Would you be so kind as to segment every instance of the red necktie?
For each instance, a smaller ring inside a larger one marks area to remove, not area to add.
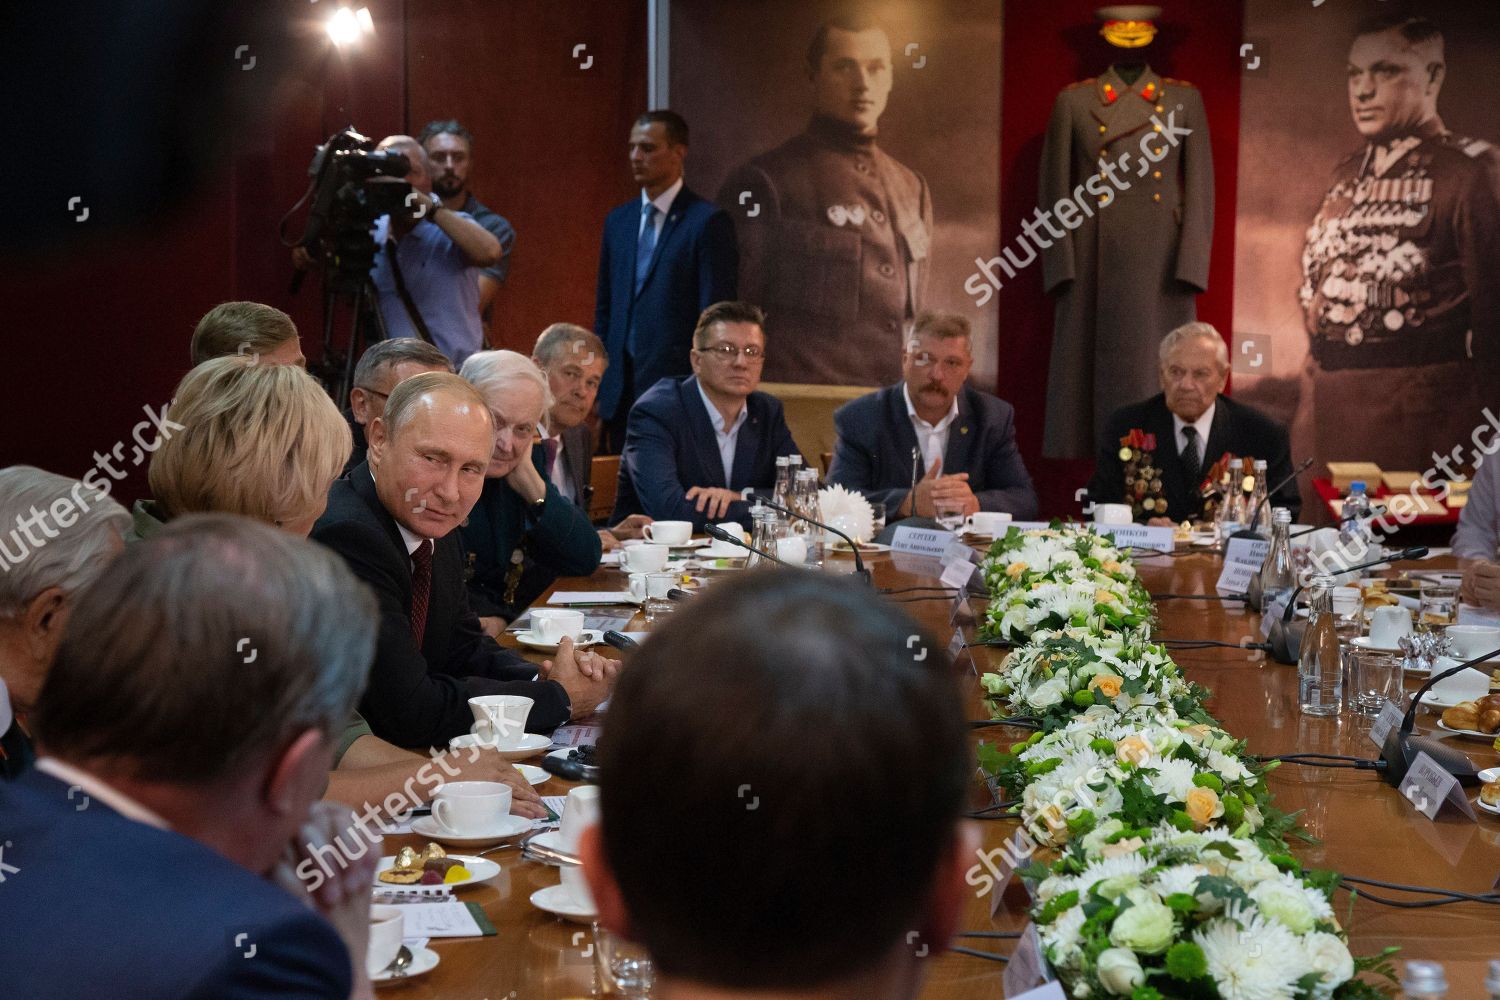
[[[412,565],[412,600],[410,617],[413,634],[417,644],[420,648],[425,631],[431,591],[433,541],[425,538],[411,555]]]

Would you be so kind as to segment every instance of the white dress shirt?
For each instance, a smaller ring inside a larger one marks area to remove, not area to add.
[[[83,795],[103,803],[127,818],[165,831],[171,828],[165,819],[135,800],[113,788],[94,776],[78,768],[54,758],[43,756],[34,763],[37,770],[48,774],[67,785],[76,786]],[[78,797],[77,802],[86,808],[85,800]]]
[[[684,179],[680,177],[676,182],[654,199],[649,199],[644,189],[641,193],[641,203],[643,207],[648,201],[654,204],[657,210],[652,217],[655,238],[653,244],[659,243],[661,231],[670,208],[678,193],[684,186]],[[638,226],[638,239],[643,231],[645,218],[643,211],[641,222]]]
[[[1176,454],[1181,455],[1187,440],[1183,433],[1184,427],[1193,426],[1198,434],[1195,446],[1198,450],[1200,469],[1206,469],[1211,464],[1206,453],[1207,443],[1217,403],[1211,405],[1200,417],[1190,425],[1175,413],[1173,414],[1174,436],[1174,446]],[[1196,483],[1192,486],[1196,490]]]
[[[568,475],[564,459],[565,444],[562,434],[549,437],[544,437],[544,441],[556,441],[556,452],[547,474],[549,480],[562,496],[570,501],[576,501],[571,479]]]
[[[924,475],[937,459],[945,456],[951,423],[957,418],[959,409],[956,395],[953,400],[948,413],[935,424],[930,424],[918,415],[909,393],[909,388],[903,382],[903,398],[916,435],[917,442],[921,451],[923,467],[920,474]],[[950,470],[942,470],[946,473]]]
[[[712,403],[704,392],[700,381],[697,386],[702,401],[715,433],[717,445],[723,467],[725,487],[730,487],[732,482],[732,473],[735,457],[738,433],[748,417],[748,406],[742,403],[740,410],[731,427],[727,426],[724,418],[716,406]]]

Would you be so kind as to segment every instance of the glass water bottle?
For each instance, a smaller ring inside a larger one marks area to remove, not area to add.
[[[1301,642],[1298,668],[1301,712],[1315,716],[1337,716],[1341,709],[1343,672],[1340,646],[1332,605],[1332,592],[1336,583],[1332,576],[1320,575],[1314,578],[1308,589],[1310,600],[1309,620]]]
[[[1259,573],[1262,608],[1268,609],[1286,600],[1295,588],[1296,582],[1290,539],[1291,512],[1287,508],[1275,508],[1272,513],[1271,543]]]

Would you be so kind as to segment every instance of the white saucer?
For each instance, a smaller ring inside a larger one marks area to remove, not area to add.
[[[449,750],[467,750],[477,746],[498,753],[502,759],[513,762],[531,757],[551,746],[552,742],[550,737],[538,734],[526,734],[520,744],[512,747],[500,748],[474,734],[463,734],[449,741]]]
[[[423,975],[437,966],[440,960],[436,952],[426,946],[408,947],[412,954],[412,961],[398,978],[387,969],[370,977],[371,982],[376,985],[397,982]]]
[[[1490,676],[1471,667],[1454,676],[1440,681],[1422,697],[1422,704],[1424,708],[1437,711],[1455,707],[1463,701],[1477,701],[1488,693]]]
[[[1479,771],[1477,775],[1480,782],[1485,783],[1500,780],[1500,767],[1491,767]]]
[[[492,879],[500,873],[501,867],[496,863],[480,857],[454,854],[449,854],[448,857],[461,863],[470,873],[470,878],[463,882],[445,883],[455,889],[472,886]],[[382,857],[372,880],[375,886],[382,889],[416,888],[421,883],[405,886],[379,881],[378,874],[395,866],[396,855]]]
[[[1500,806],[1486,804],[1481,797],[1476,795],[1474,802],[1475,806],[1482,810],[1493,814],[1500,815]]]
[[[866,542],[861,544],[859,551],[861,555],[877,554],[891,551],[891,545],[880,543]],[[836,554],[851,554],[852,550],[847,543],[840,541],[829,546],[830,551]],[[973,540],[987,540],[990,536],[972,535]]]
[[[544,783],[553,776],[538,766],[521,764],[513,764],[515,768],[530,785],[534,786]]]
[[[534,821],[528,818],[509,814],[495,829],[482,834],[456,834],[448,832],[431,816],[416,817],[411,824],[412,833],[449,846],[464,848],[481,848],[491,846],[531,829]]]
[[[564,850],[561,841],[560,829],[552,829],[538,834],[531,838],[529,843],[534,844],[546,849],[560,851]],[[545,863],[552,864],[550,861]]]
[[[597,919],[597,913],[582,907],[571,898],[560,884],[544,888],[533,893],[530,897],[532,904],[540,909],[574,922],[586,924],[591,923]]]
[[[544,652],[557,652],[560,642],[541,639],[533,630],[524,630],[519,632],[513,633],[513,637],[522,645]],[[603,634],[600,630],[584,629],[574,644],[574,647],[580,649],[589,647],[602,641]]]

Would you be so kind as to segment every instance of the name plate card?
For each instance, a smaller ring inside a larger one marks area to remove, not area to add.
[[[944,586],[964,590],[978,571],[978,567],[966,559],[960,559],[946,563],[939,581]]]
[[[570,748],[582,746],[596,746],[601,727],[596,725],[566,725],[554,730],[552,747],[557,748]]]
[[[1175,545],[1175,528],[1167,526],[1152,526],[1136,524],[1106,525],[1087,523],[1071,523],[1063,526],[1090,530],[1097,534],[1113,536],[1113,543],[1120,548],[1134,547],[1171,552]],[[1014,527],[1024,531],[1051,528],[1050,522],[1012,522],[1005,527]]]
[[[1378,715],[1372,723],[1369,734],[1369,738],[1376,747],[1383,750],[1385,742],[1390,732],[1401,725],[1404,715],[1400,708],[1387,698],[1383,704]]]
[[[1043,954],[1035,924],[1028,923],[1006,967],[1002,980],[1005,997],[1015,1000],[1067,1000],[1060,985],[1054,978],[1048,962]]]
[[[1477,821],[1473,808],[1459,786],[1458,779],[1444,769],[1426,753],[1419,753],[1413,761],[1401,783],[1400,791],[1419,813],[1433,821],[1444,805],[1452,805],[1472,820]]]
[[[958,540],[953,532],[942,529],[929,529],[904,526],[898,526],[893,534],[891,544],[893,552],[904,553],[930,557],[941,560],[946,558],[950,544]]]
[[[1216,590],[1222,594],[1242,594],[1246,592],[1251,581],[1263,564],[1270,547],[1269,540],[1241,538],[1230,540],[1225,553],[1223,570],[1216,584]]]

